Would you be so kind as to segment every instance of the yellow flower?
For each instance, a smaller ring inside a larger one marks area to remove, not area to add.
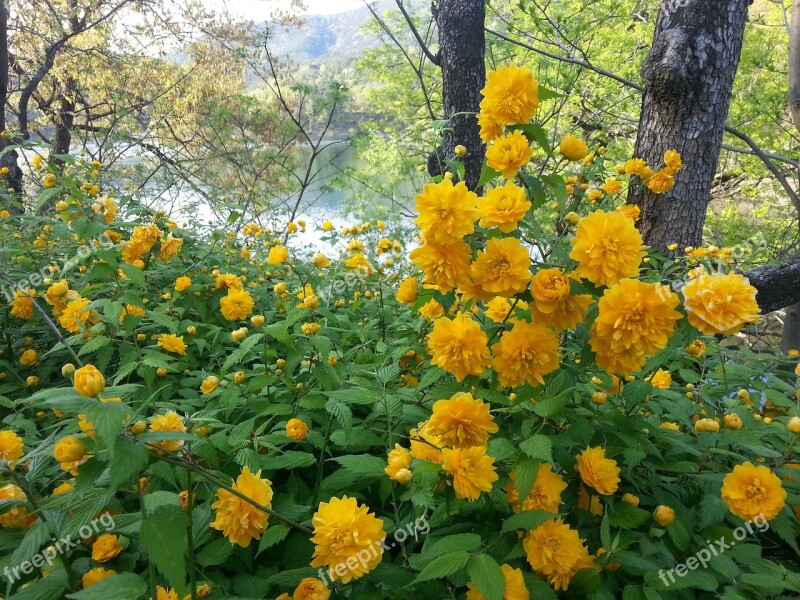
[[[35,290],[26,290],[26,293],[18,289],[15,292],[15,298],[10,302],[11,314],[16,317],[21,319],[28,320],[32,318],[35,310],[33,301],[29,297],[35,296]]]
[[[9,528],[18,527],[29,527],[36,519],[36,517],[27,513],[27,508],[23,505],[14,505],[8,510],[0,514],[0,526]],[[0,501],[15,501],[23,503],[27,501],[27,497],[21,488],[14,484],[8,484],[0,488]]]
[[[510,482],[505,488],[507,500],[512,505],[512,509],[516,512],[531,510],[540,510],[553,513],[558,513],[559,507],[562,503],[561,494],[568,486],[560,475],[552,471],[552,466],[547,463],[540,463],[533,487],[524,501],[520,503],[515,483],[515,472],[511,471]]]
[[[207,377],[201,384],[201,388],[202,393],[207,394],[211,394],[220,385],[220,381],[218,377],[212,375]]]
[[[112,570],[107,570],[101,567],[97,567],[91,569],[84,574],[81,579],[83,589],[87,588],[104,579],[116,574],[116,571]]]
[[[182,292],[186,290],[190,287],[192,283],[190,278],[186,276],[178,277],[175,283],[174,289],[179,292]]]
[[[186,427],[182,418],[174,411],[170,411],[162,415],[157,415],[150,418],[149,430],[152,432],[186,432]],[[184,441],[180,439],[175,439],[152,443],[152,445],[161,450],[169,452],[174,452],[183,446]]]
[[[216,501],[211,505],[212,510],[216,510],[215,520],[211,523],[211,527],[222,532],[232,544],[236,544],[242,547],[247,547],[253,539],[259,540],[268,527],[268,514],[259,508],[237,496],[225,489],[219,488],[216,493]],[[258,504],[270,509],[273,493],[270,480],[260,479],[261,471],[253,474],[246,465],[231,487]]]
[[[313,255],[311,260],[312,264],[313,264],[319,268],[327,268],[330,264],[330,260],[322,252],[318,252]]]
[[[220,299],[220,307],[222,315],[225,319],[233,321],[246,319],[251,313],[254,306],[254,302],[250,293],[245,290],[229,289],[227,295]]]
[[[513,124],[526,124],[532,119],[539,104],[538,91],[538,83],[529,69],[512,64],[487,72],[487,84],[481,91],[483,98],[480,104],[481,112],[491,116],[495,122],[508,125]]]
[[[747,323],[760,321],[759,308],[756,299],[756,290],[743,275],[732,272],[726,274],[720,273],[708,274],[702,269],[698,275],[683,287],[684,303],[689,323],[705,334],[732,334],[737,332]]]
[[[615,179],[608,179],[600,188],[607,194],[611,195],[618,194],[622,190],[622,186],[621,182]]]
[[[419,424],[419,429],[410,429],[410,454],[414,459],[421,460],[425,460],[437,464],[442,464],[443,458],[441,449],[442,443],[437,437],[429,432],[429,422]]]
[[[165,349],[167,351],[177,354],[181,356],[185,356],[187,347],[183,340],[183,337],[172,334],[161,334],[158,339],[158,346]]]
[[[559,331],[573,328],[582,318],[584,312],[592,301],[591,295],[571,295],[569,279],[562,269],[552,268],[550,269],[541,269],[534,275],[530,290],[535,302],[532,308],[532,317],[535,322],[551,327]]]
[[[611,495],[618,489],[620,469],[615,460],[606,458],[604,449],[600,447],[589,447],[577,456],[577,467],[581,478],[584,482],[602,495]]]
[[[743,423],[741,418],[738,414],[734,413],[730,413],[725,415],[723,419],[726,429],[737,430],[742,429]]]
[[[472,279],[485,291],[492,294],[508,297],[525,290],[531,278],[530,271],[531,261],[528,251],[516,238],[492,238],[487,242],[485,250],[479,252],[477,259],[471,266]]]
[[[170,589],[163,588],[162,586],[157,586],[156,595],[156,600],[179,600],[177,593],[174,589],[170,588]]]
[[[122,552],[123,548],[118,542],[117,536],[113,534],[103,534],[98,537],[92,545],[92,559],[101,563],[110,561]]]
[[[639,158],[629,159],[625,164],[623,172],[630,175],[636,175],[643,179],[649,178],[653,173],[652,169],[649,168],[644,160]]]
[[[286,261],[288,257],[288,251],[285,247],[281,245],[277,245],[272,247],[269,252],[268,259],[268,263],[272,265],[277,265],[282,263]]]
[[[673,175],[679,172],[682,168],[682,160],[680,154],[676,150],[672,149],[666,151],[664,155],[664,160],[667,170]]]
[[[54,448],[54,457],[56,461],[60,463],[80,461],[85,455],[86,451],[85,446],[81,441],[74,437],[65,437],[58,441]]]
[[[376,567],[381,562],[383,550],[381,543],[386,537],[381,519],[376,518],[366,505],[358,505],[356,499],[345,496],[341,498],[332,498],[327,502],[322,502],[312,518],[314,533],[311,540],[315,545],[311,566],[315,568],[327,567],[330,579],[347,583],[354,579],[358,579]]]
[[[461,382],[467,375],[481,375],[490,362],[487,335],[481,329],[477,322],[460,312],[453,320],[443,317],[436,320],[432,330],[428,337],[428,347],[432,356],[431,364],[439,367],[452,374]]]
[[[494,356],[491,367],[497,372],[499,383],[504,386],[516,386],[526,382],[534,386],[543,383],[543,376],[557,369],[559,365],[558,337],[550,330],[542,325],[518,321],[511,330],[502,334],[499,342],[495,343],[491,349]]]
[[[668,169],[661,169],[645,181],[645,186],[651,191],[656,194],[662,194],[667,192],[674,186],[675,182],[674,177]]]
[[[579,262],[577,274],[599,285],[612,285],[625,277],[635,277],[638,273],[640,263],[645,254],[643,240],[632,221],[623,214],[616,211],[608,212],[597,210],[579,221],[575,237],[571,240],[572,248],[569,257]]]
[[[301,441],[305,438],[309,428],[307,424],[301,420],[294,417],[287,422],[286,427],[287,436],[292,439],[299,441]]]
[[[737,466],[725,477],[721,490],[722,498],[732,513],[744,520],[751,520],[760,515],[769,520],[775,518],[784,507],[787,496],[787,492],[782,488],[781,481],[771,470],[764,466],[755,466],[749,462]]]
[[[583,159],[587,156],[589,151],[588,146],[585,141],[571,134],[567,134],[562,140],[559,146],[559,152],[569,160],[572,161],[578,161]]]
[[[395,444],[395,448],[388,453],[387,462],[387,467],[383,470],[390,478],[401,483],[406,483],[411,479],[412,475],[410,470],[412,459],[410,452],[398,444]]]
[[[490,413],[490,405],[478,399],[473,398],[471,394],[458,392],[449,399],[436,401],[433,406],[433,413],[428,423],[428,431],[439,439],[442,444],[460,448],[476,446],[486,446],[488,439],[488,434],[498,432],[498,427],[495,423]]]
[[[420,315],[427,320],[433,321],[443,316],[444,314],[444,309],[438,301],[431,299],[419,309]]]
[[[94,365],[88,364],[76,370],[73,376],[73,384],[75,392],[84,397],[95,397],[105,389],[105,380],[102,374]]]
[[[326,220],[321,226],[321,228],[325,231],[331,231],[334,227],[332,222],[328,220]]]
[[[500,137],[503,133],[504,125],[501,123],[495,120],[493,116],[485,112],[481,112],[477,115],[477,119],[480,129],[480,137],[485,144],[493,141]]]
[[[471,251],[469,245],[460,240],[446,244],[440,244],[426,239],[424,244],[411,252],[409,257],[425,275],[425,283],[437,286],[442,293],[447,293],[461,283],[467,281],[469,276],[471,257]]]
[[[525,584],[521,569],[513,569],[509,564],[503,564],[501,568],[505,581],[505,587],[502,600],[529,600],[530,596]],[[470,582],[467,584],[468,590],[465,600],[488,600],[477,589],[474,583]]]
[[[657,371],[649,376],[645,380],[650,382],[655,388],[665,389],[669,389],[672,382],[671,374],[667,371],[663,369],[658,369]]]
[[[494,460],[491,456],[487,456],[485,447],[476,446],[475,447],[451,449],[446,448],[442,451],[443,459],[443,470],[453,476],[453,486],[457,497],[471,501],[477,500],[482,492],[487,492],[492,489],[492,485],[498,478],[494,464]]]
[[[53,489],[52,496],[60,495],[71,491],[75,488],[69,483],[65,482],[58,486]]]
[[[577,531],[572,529],[560,519],[555,519],[545,522],[529,532],[522,543],[529,563],[534,571],[554,583],[554,576],[561,576],[557,589],[565,589],[568,585],[568,577],[564,583],[564,576],[568,576],[576,567],[580,563],[588,557],[588,552]]]
[[[217,276],[212,291],[215,291],[219,289],[235,289],[239,290],[243,289],[243,284],[240,278],[235,275],[227,273],[222,273]]]
[[[358,253],[345,260],[345,265],[351,268],[354,268],[358,270],[363,274],[370,275],[374,273],[374,269],[368,258],[363,253]]]
[[[414,304],[417,298],[418,290],[418,280],[414,277],[407,277],[399,284],[396,294],[396,299],[403,304]]]
[[[23,440],[14,432],[10,430],[0,431],[0,461],[11,462],[15,461],[22,457],[24,453],[23,448]]]
[[[329,600],[331,594],[330,590],[323,581],[315,578],[304,578],[296,588],[291,599],[285,594],[287,600]]]
[[[439,183],[425,184],[423,192],[415,197],[418,216],[415,220],[426,240],[432,240],[441,244],[451,243],[473,232],[478,200],[478,196],[467,188],[464,182],[459,182],[454,185],[452,180],[445,178]]]
[[[635,223],[639,220],[641,211],[638,205],[628,204],[619,207],[615,210],[621,213],[630,219]]]
[[[647,358],[665,347],[674,331],[676,322],[682,315],[675,309],[679,302],[678,297],[667,287],[657,283],[646,283],[631,279],[625,279],[605,291],[598,304],[599,312],[591,330],[590,346],[596,354],[597,364],[609,373],[630,374],[642,368]]]
[[[526,165],[533,155],[533,151],[530,147],[527,139],[520,131],[516,130],[495,140],[486,152],[487,166],[501,173],[505,179],[512,179],[522,167]]]
[[[671,507],[664,505],[658,505],[653,514],[653,518],[659,526],[664,527],[668,526],[674,521],[675,515],[675,511]]]
[[[79,333],[82,329],[86,329],[97,323],[99,319],[99,312],[85,309],[90,303],[90,299],[79,298],[68,303],[59,317],[59,322],[64,329],[71,333]]]
[[[38,358],[35,350],[31,349],[26,349],[23,353],[20,359],[20,365],[28,366],[36,364]]]
[[[162,239],[159,255],[160,260],[168,260],[178,254],[183,246],[183,239],[174,238],[173,234],[169,233],[166,238]]]
[[[532,205],[527,199],[524,188],[514,185],[512,181],[507,181],[503,187],[498,187],[488,190],[485,197],[481,200],[478,206],[479,225],[484,228],[496,227],[504,233],[509,233],[517,228],[518,222],[523,219]]]
[[[485,309],[484,314],[494,322],[499,323],[507,322],[512,323],[516,321],[516,318],[511,314],[512,306],[508,299],[498,296],[487,303]]]

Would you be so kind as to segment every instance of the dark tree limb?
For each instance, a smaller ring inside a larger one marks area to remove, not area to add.
[[[800,253],[783,262],[775,265],[767,265],[755,268],[745,273],[751,283],[758,291],[756,298],[763,314],[778,310],[800,302]]]

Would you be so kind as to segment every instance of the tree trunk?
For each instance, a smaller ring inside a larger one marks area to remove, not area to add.
[[[646,87],[644,94],[635,154],[654,168],[662,166],[664,151],[677,148],[683,158],[684,167],[676,177],[676,183],[668,193],[655,195],[643,186],[632,186],[627,201],[641,208],[640,228],[646,244],[663,251],[673,242],[681,247],[699,245],[712,184],[716,171],[733,84],[739,61],[748,9],[752,0],[662,0],[651,50],[641,70]]]
[[[2,183],[2,190],[0,194],[0,206],[10,212],[21,213],[22,208],[19,202],[19,193],[22,188],[22,171],[17,163],[18,153],[14,150],[4,152],[0,158],[0,168],[6,167],[10,170]],[[8,98],[9,66],[8,33],[8,3],[4,1],[0,3],[0,131],[5,131],[6,127],[5,108]],[[7,138],[0,138],[0,153],[11,144]]]
[[[463,160],[465,165],[465,183],[472,190],[476,189],[480,176],[484,153],[484,146],[480,137],[476,115],[478,111],[481,98],[480,90],[484,87],[486,74],[484,58],[485,44],[485,0],[440,0],[438,8],[433,8],[439,32],[440,64],[442,71],[444,116],[449,121],[443,133],[443,144],[429,160],[429,173],[436,174],[444,171],[443,161],[454,159],[456,145],[464,145],[468,152]]]

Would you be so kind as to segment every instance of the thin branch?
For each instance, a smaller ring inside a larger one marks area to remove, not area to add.
[[[403,0],[396,0],[397,5],[425,56],[436,66],[441,66],[441,60],[440,53],[433,54],[430,50],[418,31],[404,5]]]

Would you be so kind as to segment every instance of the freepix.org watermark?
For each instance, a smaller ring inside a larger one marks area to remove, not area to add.
[[[426,536],[431,530],[425,514],[417,519],[396,530],[381,542],[377,542],[366,548],[362,549],[355,555],[329,569],[322,567],[318,570],[319,579],[327,586],[334,576],[340,579],[349,573],[357,570],[359,566],[366,570],[370,562],[386,551],[394,548],[411,538],[418,540],[420,536]]]
[[[701,567],[705,569],[710,561],[731,548],[738,542],[743,540],[749,535],[754,535],[754,526],[759,533],[763,533],[769,529],[769,523],[762,513],[733,530],[733,540],[727,542],[724,536],[716,540],[706,540],[707,546],[698,551],[695,555],[688,558],[685,563],[678,563],[673,569],[665,570],[659,570],[659,577],[667,588],[676,581],[675,575],[680,578]]]
[[[81,539],[88,538],[103,532],[111,531],[115,526],[115,521],[109,513],[103,513],[103,515],[82,526],[78,531],[76,541],[70,536],[57,540],[53,539],[55,544],[49,546],[42,552],[14,567],[5,566],[3,574],[12,585],[24,575],[29,575],[36,569],[42,569],[45,565],[52,566],[53,562],[61,555],[72,549],[76,548]]]

